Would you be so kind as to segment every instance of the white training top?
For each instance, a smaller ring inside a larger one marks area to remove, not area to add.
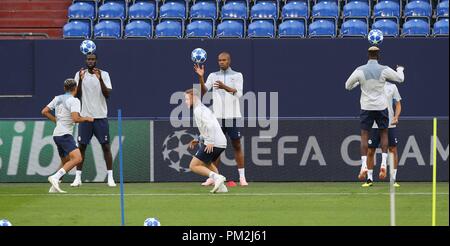
[[[86,70],[82,83],[82,94],[81,101],[82,103],[81,116],[86,117],[91,117],[95,119],[100,119],[107,118],[107,112],[108,114],[106,99],[102,93],[100,82],[95,74],[91,74]],[[101,71],[101,75],[104,83],[107,88],[111,90],[112,88],[111,81],[109,75],[109,73],[105,71]],[[79,73],[77,71],[74,78],[78,86]]]
[[[397,125],[392,125],[392,121],[394,117],[395,113],[394,108],[393,110],[394,101],[401,101],[401,99],[402,99],[400,95],[397,87],[395,84],[388,82],[387,82],[385,86],[385,91],[388,103],[389,121],[389,128],[395,128],[396,126]],[[378,128],[378,127],[375,121],[373,127],[374,128]]]
[[[72,118],[71,113],[76,112],[80,113],[80,107],[81,107],[79,99],[74,97],[70,94],[60,95],[56,97],[46,106],[52,110],[55,110],[56,124],[53,134],[53,136],[62,136],[67,134],[72,135],[73,131],[73,128],[75,124]]]
[[[384,89],[386,81],[387,80],[400,83],[404,81],[403,67],[398,67],[396,71],[386,66],[380,65],[377,60],[369,60],[367,64],[359,67],[354,71],[345,83],[345,87],[347,90],[351,90],[359,84],[361,88],[361,95],[360,102],[362,110],[380,111],[386,109],[388,106]]]
[[[221,148],[226,148],[227,144],[227,140],[225,136],[217,119],[211,110],[200,102],[194,106],[194,118],[200,133],[200,137],[204,139],[206,145],[208,144],[212,144],[216,147]]]
[[[226,71],[221,70],[210,74],[209,75],[205,84],[208,91],[212,88],[213,94],[213,107],[214,115],[219,119],[233,119],[241,117],[240,104],[239,99],[243,94],[243,77],[242,73],[234,71],[229,67]],[[225,85],[236,89],[237,91],[234,95],[230,93],[223,89],[217,89],[213,87],[213,86],[216,81],[222,81]]]

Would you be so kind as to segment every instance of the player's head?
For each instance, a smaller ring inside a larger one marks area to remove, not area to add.
[[[228,69],[231,63],[231,55],[227,52],[221,52],[218,57],[218,63],[221,70],[225,70]]]
[[[368,49],[368,58],[370,59],[379,60],[379,56],[380,50],[378,47],[374,46],[373,46]]]
[[[67,93],[76,94],[77,90],[77,84],[75,80],[71,78],[69,78],[64,81],[64,91]]]
[[[92,69],[96,67],[97,58],[97,54],[93,53],[89,54],[87,54],[86,57],[86,66],[89,68],[87,69]]]
[[[185,102],[188,107],[191,108],[196,101],[198,100],[199,96],[198,91],[194,89],[189,89],[185,91]]]

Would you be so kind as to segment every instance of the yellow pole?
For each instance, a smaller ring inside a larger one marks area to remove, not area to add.
[[[433,118],[433,179],[432,198],[432,226],[436,226],[436,174],[437,154],[437,118]]]

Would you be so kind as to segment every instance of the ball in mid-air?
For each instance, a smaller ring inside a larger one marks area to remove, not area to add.
[[[85,55],[91,54],[95,52],[96,48],[96,47],[95,43],[91,40],[85,40],[81,43],[80,47],[80,51]]]
[[[2,219],[1,221],[0,219],[0,226],[12,226],[11,222],[10,222],[7,220],[6,219]]]
[[[201,48],[197,48],[193,50],[191,54],[191,60],[195,63],[200,64],[198,63],[203,63],[205,62],[207,58],[207,54],[205,50]]]
[[[159,221],[155,218],[147,218],[144,222],[144,226],[159,226],[161,225]]]
[[[383,39],[383,35],[382,31],[377,29],[374,29],[370,31],[368,35],[368,40],[370,44],[374,45],[378,45],[382,43]]]

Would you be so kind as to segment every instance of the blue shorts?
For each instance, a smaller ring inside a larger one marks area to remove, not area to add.
[[[57,146],[58,152],[59,152],[59,156],[63,158],[69,155],[69,153],[78,148],[72,135],[68,134],[61,136],[55,136],[53,137],[54,141]]]
[[[387,108],[379,111],[375,111],[361,110],[360,117],[360,126],[362,130],[366,130],[369,131],[373,128],[373,123],[376,122],[378,126],[379,129],[384,129],[388,128],[389,124],[388,108],[387,110]]]
[[[375,128],[372,128],[369,135],[368,146],[370,148],[379,148],[380,146],[380,134],[379,129]],[[391,147],[396,147],[398,143],[397,133],[396,132],[396,128],[388,128],[388,146]]]
[[[109,142],[109,126],[108,121],[105,117],[104,119],[95,119],[94,122],[87,122],[79,123],[78,130],[78,142],[79,144],[88,145],[93,135],[97,138],[100,144],[108,144]]]
[[[225,149],[224,148],[220,148],[214,147],[212,152],[210,153],[206,153],[205,150],[206,146],[203,144],[199,144],[198,149],[194,156],[203,162],[208,165],[217,160]]]
[[[223,119],[218,121],[221,123],[221,127],[224,134],[229,136],[231,140],[237,140],[241,138],[241,134],[240,127],[237,127],[236,120],[237,119]]]

